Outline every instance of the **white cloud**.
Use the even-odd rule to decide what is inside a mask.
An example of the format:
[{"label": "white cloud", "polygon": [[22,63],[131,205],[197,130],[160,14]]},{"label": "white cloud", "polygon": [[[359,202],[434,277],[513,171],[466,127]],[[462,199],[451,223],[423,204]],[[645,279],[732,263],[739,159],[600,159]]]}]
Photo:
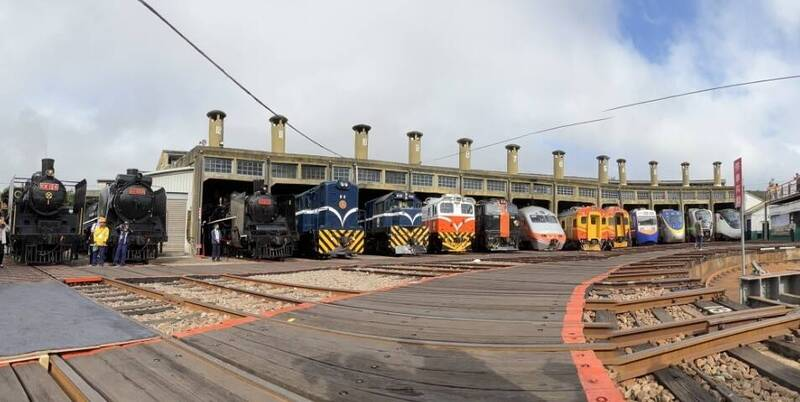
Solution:
[{"label": "white cloud", "polygon": [[[601,111],[609,106],[725,82],[796,73],[798,21],[795,2],[703,4],[695,25],[684,27],[671,45],[666,62],[657,65],[643,58],[617,30],[618,3],[601,1],[539,2],[454,1],[340,2],[289,1],[221,3],[208,1],[172,2],[151,0],[153,5],[267,102],[307,132],[345,155],[352,155],[352,124],[372,124],[370,155],[377,159],[405,161],[405,131],[423,130],[423,160],[456,151],[455,139],[468,135],[477,145],[568,122],[610,115]],[[268,115],[212,68],[134,0],[113,2],[9,2],[0,8],[0,71],[5,79],[0,89],[0,113],[5,151],[0,161],[0,182],[12,174],[30,174],[45,151],[57,160],[57,168],[64,177],[109,177],[129,167],[153,168],[160,149],[189,149],[207,134],[205,112],[216,107],[226,111],[226,147],[266,148]],[[567,174],[595,176],[597,154],[628,158],[631,178],[647,178],[647,160],[659,160],[661,178],[679,178],[681,160],[691,161],[693,177],[711,177],[711,161],[722,160],[728,178],[732,159],[744,155],[748,183],[761,186],[771,177],[790,177],[796,168],[796,130],[800,117],[792,108],[800,101],[799,81],[788,81],[659,103],[613,113],[613,121],[514,141],[522,144],[521,165],[524,171],[551,172],[550,150],[567,150]],[[475,152],[474,168],[504,169],[503,147]],[[322,153],[298,136],[289,136],[289,152]],[[440,163],[455,166],[455,158]]]}]

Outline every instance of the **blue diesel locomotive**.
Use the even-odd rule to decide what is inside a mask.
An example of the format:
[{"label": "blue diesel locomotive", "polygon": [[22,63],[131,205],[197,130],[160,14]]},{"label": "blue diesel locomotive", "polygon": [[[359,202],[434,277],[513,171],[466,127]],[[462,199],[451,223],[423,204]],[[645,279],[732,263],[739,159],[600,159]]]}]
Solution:
[{"label": "blue diesel locomotive", "polygon": [[295,197],[295,226],[299,240],[299,249],[308,252],[317,257],[349,257],[355,254],[363,253],[365,244],[364,239],[364,231],[358,221],[358,187],[346,181],[326,181],[300,194]]},{"label": "blue diesel locomotive", "polygon": [[399,191],[395,191],[369,201],[365,205],[364,227],[366,232],[366,251],[371,253],[395,255],[416,254],[426,253],[428,242],[428,230],[422,223],[421,207],[423,203],[412,193]]}]

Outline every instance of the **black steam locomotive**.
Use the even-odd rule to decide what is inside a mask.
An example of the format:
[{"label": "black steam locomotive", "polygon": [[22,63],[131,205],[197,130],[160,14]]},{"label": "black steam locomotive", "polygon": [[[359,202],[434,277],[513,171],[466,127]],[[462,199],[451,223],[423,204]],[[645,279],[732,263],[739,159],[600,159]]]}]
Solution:
[{"label": "black steam locomotive", "polygon": [[[101,191],[97,203],[88,208],[87,220],[84,224],[84,232],[88,235],[91,231],[91,227],[96,221],[98,217],[106,217],[106,224],[110,229],[111,233],[108,245],[109,250],[114,250],[119,237],[118,228],[124,223],[128,222],[130,230],[128,242],[127,260],[145,262],[158,257],[162,250],[163,243],[167,241],[166,222],[166,193],[163,188],[153,192],[152,185],[152,178],[141,174],[137,169],[128,169],[126,173],[117,175],[115,181]],[[113,257],[113,252],[108,252],[107,258]]]},{"label": "black steam locomotive", "polygon": [[16,262],[28,264],[59,264],[77,257],[77,251],[80,241],[80,223],[86,196],[86,180],[75,183],[75,192],[69,195],[64,183],[54,177],[54,159],[43,159],[41,171],[35,173],[18,188],[16,182],[11,184],[9,202],[10,227],[9,242],[12,256]]},{"label": "black steam locomotive", "polygon": [[254,194],[249,195],[243,192],[232,192],[228,202],[217,207],[211,215],[205,231],[209,237],[214,224],[219,224],[225,244],[225,254],[230,256],[263,259],[280,259],[291,256],[294,250],[295,237],[287,221],[285,211],[277,204],[276,200],[267,190],[262,181],[258,180],[254,182]]}]

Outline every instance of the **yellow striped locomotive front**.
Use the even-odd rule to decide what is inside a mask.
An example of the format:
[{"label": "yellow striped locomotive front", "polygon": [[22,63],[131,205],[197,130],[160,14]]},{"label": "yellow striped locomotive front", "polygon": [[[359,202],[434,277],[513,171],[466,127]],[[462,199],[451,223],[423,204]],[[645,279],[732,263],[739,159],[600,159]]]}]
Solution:
[{"label": "yellow striped locomotive front", "polygon": [[440,232],[435,234],[437,235],[443,251],[457,253],[470,251],[475,236],[475,232]]},{"label": "yellow striped locomotive front", "polygon": [[408,226],[392,225],[389,229],[388,244],[390,249],[396,254],[421,254],[427,252],[429,232],[427,228],[423,226]]},{"label": "yellow striped locomotive front", "polygon": [[319,255],[345,255],[362,254],[364,251],[364,231],[360,229],[319,229],[317,232],[316,250]]}]

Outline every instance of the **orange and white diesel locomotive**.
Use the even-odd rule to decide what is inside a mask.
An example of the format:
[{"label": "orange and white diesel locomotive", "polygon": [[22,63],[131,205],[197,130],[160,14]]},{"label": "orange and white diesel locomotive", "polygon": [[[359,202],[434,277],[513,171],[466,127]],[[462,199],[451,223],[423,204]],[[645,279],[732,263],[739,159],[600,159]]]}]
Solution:
[{"label": "orange and white diesel locomotive", "polygon": [[472,242],[475,236],[475,199],[455,194],[446,194],[439,197],[426,199],[422,211],[422,217],[423,225],[429,230],[429,242],[428,246],[429,252],[465,252],[470,250]]}]

